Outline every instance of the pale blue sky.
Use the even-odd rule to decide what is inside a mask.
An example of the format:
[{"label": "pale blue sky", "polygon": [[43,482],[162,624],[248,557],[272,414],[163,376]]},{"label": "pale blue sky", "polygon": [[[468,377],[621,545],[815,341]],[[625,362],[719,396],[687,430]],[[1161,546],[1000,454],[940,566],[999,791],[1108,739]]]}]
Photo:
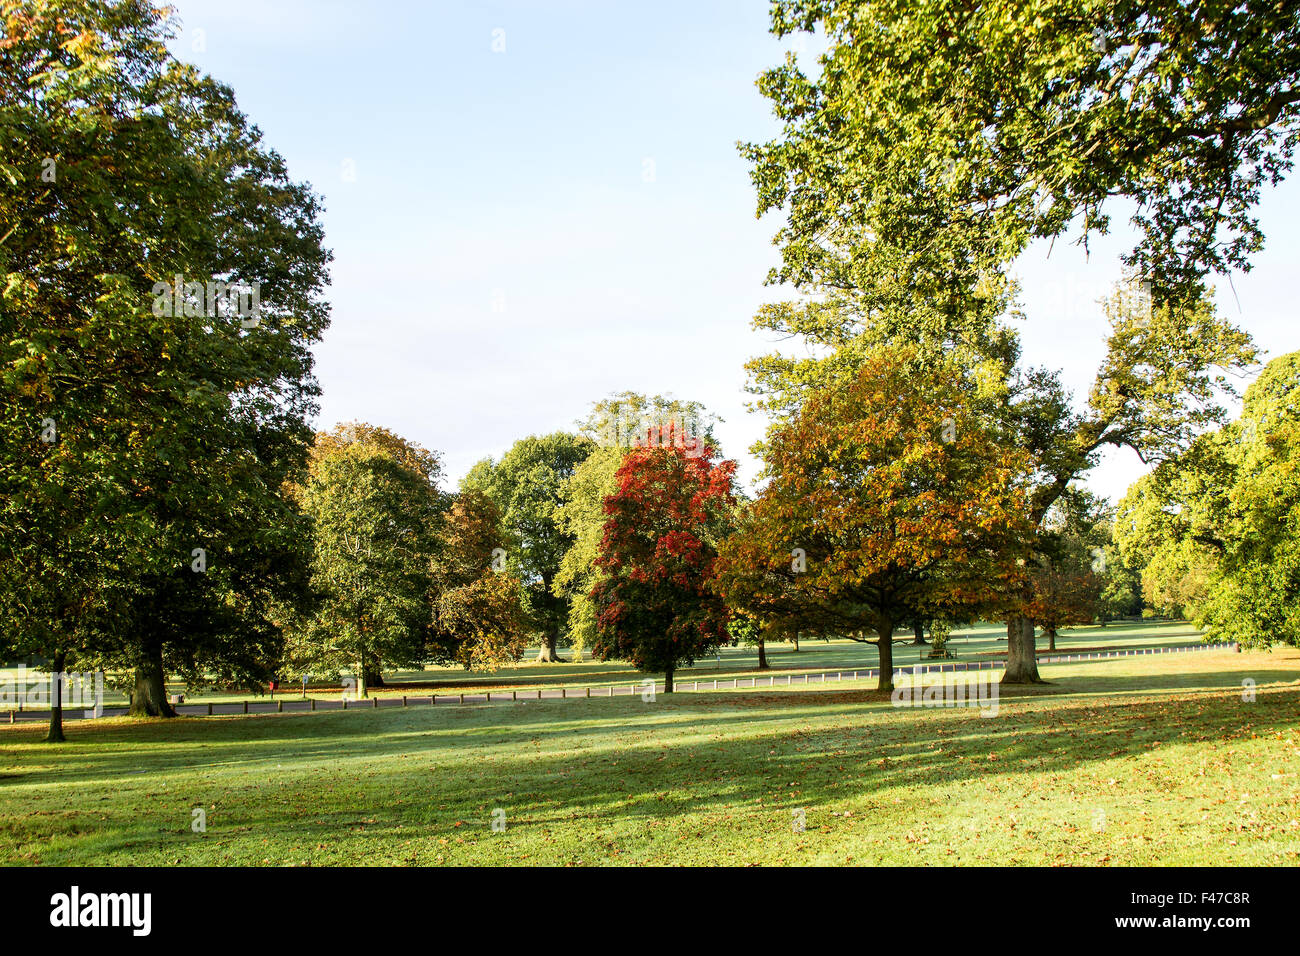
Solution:
[{"label": "pale blue sky", "polygon": [[[700,400],[725,419],[718,436],[750,481],[757,468],[746,452],[766,423],[745,411],[743,362],[771,346],[749,323],[758,304],[785,296],[762,281],[778,255],[769,242],[777,222],[756,220],[754,194],[735,141],[769,138],[777,129],[753,80],[788,48],[767,34],[767,5],[759,0],[666,0],[653,4],[574,2],[360,2],[356,0],[175,0],[185,31],[172,45],[175,52],[234,88],[241,106],[286,159],[295,178],[309,180],[325,200],[326,242],[333,250],[333,325],[316,351],[323,396],[320,426],[354,418],[384,425],[441,453],[451,486],[483,456],[501,454],[516,438],[569,427],[598,398],[626,389]],[[1120,233],[1094,245],[1090,261],[1071,245],[1032,249],[1019,264],[1029,321],[1022,330],[1028,360],[1065,369],[1068,383],[1085,391],[1102,352],[1105,324],[1095,300],[1118,275],[1118,255],[1131,243]],[[1222,282],[1221,304],[1274,355],[1300,348],[1290,287],[1300,248],[1300,186],[1293,182],[1267,195],[1261,213],[1269,243],[1250,276],[1235,276],[1236,299]],[[1126,452],[1099,467],[1091,482],[1097,491],[1118,497],[1142,467]]]}]

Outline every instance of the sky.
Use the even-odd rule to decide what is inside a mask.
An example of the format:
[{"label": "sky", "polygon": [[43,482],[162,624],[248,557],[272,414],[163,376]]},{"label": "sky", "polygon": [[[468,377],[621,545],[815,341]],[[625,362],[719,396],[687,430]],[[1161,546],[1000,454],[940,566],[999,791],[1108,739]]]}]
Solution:
[{"label": "sky", "polygon": [[[318,428],[356,419],[384,426],[439,453],[450,489],[479,458],[498,457],[521,437],[572,428],[597,400],[624,389],[699,401],[723,420],[716,430],[724,453],[739,460],[741,481],[750,485],[760,466],[747,450],[765,432],[766,420],[747,409],[745,361],[782,345],[750,325],[758,306],[791,297],[793,290],[764,285],[780,254],[771,242],[780,219],[756,216],[756,197],[736,143],[772,139],[780,130],[753,81],[798,43],[770,36],[766,4],[756,0],[663,0],[651,5],[604,2],[439,2],[332,0],[172,0],[183,26],[172,51],[230,86],[271,147],[323,197],[326,243],[332,250],[332,326],[315,350],[322,397]],[[1084,396],[1104,350],[1106,323],[1097,300],[1120,275],[1120,256],[1134,241],[1118,216],[1113,235],[1091,241],[1089,255],[1067,242],[1033,245],[1016,264],[1027,321],[1020,327],[1026,363],[1062,369],[1065,383]],[[1258,214],[1268,241],[1250,273],[1217,283],[1218,306],[1273,357],[1300,348],[1291,286],[1300,256],[1300,181],[1266,192]],[[1130,451],[1108,455],[1088,479],[1093,490],[1117,500],[1145,468]],[[815,56],[816,40],[803,42],[800,56]]]}]

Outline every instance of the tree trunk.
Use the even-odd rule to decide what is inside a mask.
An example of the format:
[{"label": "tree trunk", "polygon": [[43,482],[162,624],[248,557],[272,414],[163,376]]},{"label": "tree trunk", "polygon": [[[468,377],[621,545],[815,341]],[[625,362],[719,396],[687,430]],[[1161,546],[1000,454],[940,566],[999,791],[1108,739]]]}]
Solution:
[{"label": "tree trunk", "polygon": [[384,687],[385,683],[382,674],[377,665],[366,666],[363,670],[363,680],[366,687]]},{"label": "tree trunk", "polygon": [[63,682],[62,677],[66,660],[66,654],[62,651],[55,651],[52,666],[53,670],[50,703],[50,715],[49,730],[44,742],[57,743],[65,742],[62,724],[62,698]]},{"label": "tree trunk", "polygon": [[799,652],[799,638],[797,634],[793,640],[794,650],[795,654]]},{"label": "tree trunk", "polygon": [[894,629],[891,622],[886,622],[878,631],[878,640],[879,674],[877,691],[893,691],[892,636]]},{"label": "tree trunk", "polygon": [[1057,630],[1055,626],[1047,625],[1044,630],[1049,640],[1049,651],[1056,651],[1056,644]]},{"label": "tree trunk", "polygon": [[765,642],[760,638],[757,645],[758,649],[758,670],[769,669],[769,665],[766,657],[765,648]]},{"label": "tree trunk", "polygon": [[356,699],[368,698],[367,669],[364,665],[358,664],[355,674],[356,684],[355,693]]},{"label": "tree trunk", "polygon": [[925,636],[925,631],[924,622],[918,620],[913,622],[912,626],[914,635],[913,645],[923,645],[927,644]]},{"label": "tree trunk", "polygon": [[176,717],[176,712],[167,699],[164,673],[163,669],[161,644],[157,643],[146,647],[144,659],[136,666],[135,683],[128,712],[130,716]]},{"label": "tree trunk", "polygon": [[673,669],[671,667],[665,671],[665,687],[664,692],[665,694],[673,692]]},{"label": "tree trunk", "polygon": [[1002,684],[1043,683],[1037,671],[1034,621],[1023,616],[1015,616],[1008,621],[1007,629],[1008,639],[1008,650],[1006,668]]},{"label": "tree trunk", "polygon": [[558,633],[549,633],[544,636],[544,642],[538,654],[536,661],[540,663],[550,663],[559,661],[557,650],[558,637]]}]

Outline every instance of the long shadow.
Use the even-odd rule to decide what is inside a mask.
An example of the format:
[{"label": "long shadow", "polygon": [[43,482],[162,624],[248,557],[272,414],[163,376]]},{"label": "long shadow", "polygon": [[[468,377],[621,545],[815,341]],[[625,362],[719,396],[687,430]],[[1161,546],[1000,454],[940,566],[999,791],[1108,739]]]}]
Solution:
[{"label": "long shadow", "polygon": [[[1086,762],[1149,754],[1154,743],[1216,743],[1298,727],[1296,707],[1300,692],[1273,689],[1248,706],[1226,699],[1203,696],[1198,700],[1148,701],[1105,707],[1104,719],[1086,699],[1070,703],[1079,718],[1063,728],[1060,709],[983,720],[966,711],[932,711],[912,728],[865,726],[857,737],[843,728],[811,731],[802,750],[790,753],[791,735],[775,732],[712,743],[659,743],[620,753],[618,783],[605,774],[579,793],[550,793],[556,809],[526,821],[533,824],[558,823],[583,806],[596,819],[628,816],[662,817],[734,805],[740,800],[789,792],[789,797],[765,805],[765,809],[811,805],[864,794],[882,794],[898,785],[913,788],[1029,772],[1048,774],[1074,769]],[[521,760],[515,770],[521,781],[544,773],[556,781],[582,773],[585,764],[577,758],[553,756],[539,760]],[[684,793],[666,772],[687,764],[724,770],[693,793]],[[506,785],[465,796],[466,802],[492,800]],[[734,767],[753,767],[747,775],[732,773]],[[1035,727],[1047,732],[1025,737]]]},{"label": "long shadow", "polygon": [[[478,819],[478,807],[499,805],[505,793],[522,805],[510,811],[512,829],[558,826],[580,817],[594,824],[736,810],[767,812],[817,806],[849,798],[882,798],[896,787],[919,788],[1023,773],[1050,774],[1073,769],[1088,762],[1151,754],[1153,746],[1185,742],[1214,745],[1297,728],[1300,691],[1263,686],[1254,704],[1219,692],[1100,705],[1083,694],[1053,697],[1050,708],[1025,707],[985,720],[969,710],[918,710],[914,721],[882,720],[885,705],[840,690],[808,694],[804,704],[757,715],[739,699],[727,702],[671,701],[673,725],[667,728],[662,719],[599,728],[598,735],[644,731],[644,738],[572,753],[537,755],[523,738],[514,750],[486,747],[492,773],[460,776],[453,795],[440,791],[438,807],[406,796],[429,791],[430,760],[450,748],[445,738],[459,736],[453,745],[476,752],[475,734],[493,736],[518,724],[455,719],[434,729],[415,726],[410,715],[392,714],[397,723],[374,738],[361,722],[343,726],[344,715],[327,717],[342,736],[321,755],[343,759],[410,754],[411,764],[386,765],[382,776],[350,796],[332,793],[329,805],[312,804],[313,788],[278,783],[306,809],[294,814],[249,797],[240,809],[238,832],[339,833],[340,828],[364,824],[367,837],[405,839],[432,831],[451,833],[457,815]],[[249,763],[249,744],[290,743],[305,739],[268,725],[298,720],[234,719],[228,729],[199,720],[184,729],[190,743],[211,740],[237,764]],[[166,839],[169,829],[143,836],[137,818],[95,827],[99,847],[127,849]],[[560,733],[594,735],[583,722],[612,716],[554,711]],[[145,744],[144,724],[97,735],[94,750],[109,742]],[[121,771],[59,774],[58,784],[105,785]],[[844,722],[831,727],[799,727],[801,719],[826,716],[828,704],[844,706]],[[743,721],[756,731],[744,737],[706,740],[720,726]],[[194,763],[144,754],[157,777]],[[76,815],[65,814],[49,824],[77,835]],[[91,752],[96,767],[122,763],[122,756]],[[699,722],[701,734],[684,739],[679,721]],[[192,780],[181,789],[212,795],[211,784]],[[217,793],[238,792],[239,784],[222,780]],[[217,731],[242,735],[222,741]],[[343,775],[357,777],[354,764]],[[376,739],[395,746],[376,748]]]},{"label": "long shadow", "polygon": [[[103,726],[78,737],[52,755],[56,765],[40,769],[40,779],[82,786],[101,786],[133,775],[122,769],[123,749],[136,750],[148,765],[143,773],[161,777],[179,770],[248,766],[286,760],[381,758],[394,753],[428,757],[477,748],[479,737],[491,743],[503,733],[543,743],[578,736],[603,748],[608,737],[646,735],[644,740],[621,748],[630,752],[642,745],[660,749],[663,731],[680,737],[683,723],[700,724],[703,733],[737,724],[753,726],[825,717],[829,708],[840,707],[847,719],[859,718],[867,725],[890,708],[887,697],[872,691],[839,689],[756,695],[678,695],[642,716],[630,701],[618,701],[614,712],[602,702],[550,702],[419,712],[414,710],[284,716],[274,715]],[[1041,718],[1036,715],[971,720],[973,712],[919,710],[920,720],[877,727],[863,742],[875,760],[925,750],[960,725],[966,737],[995,741],[1022,720],[1059,726],[1065,717]],[[1152,689],[1148,678],[1071,678],[1069,686],[1005,694],[1002,701],[1052,696],[1055,712],[1097,708],[1092,693],[1114,693],[1122,684],[1169,701],[1169,691]],[[1156,701],[1103,706],[1109,717],[1120,719],[1140,708],[1159,713]],[[21,772],[0,778],[0,788],[30,777]],[[745,742],[727,739],[729,760]],[[1240,691],[1225,675],[1210,674],[1225,681],[1220,690]],[[1189,688],[1183,696],[1207,699],[1206,691]],[[766,748],[778,733],[760,735]],[[41,754],[29,751],[22,755],[43,762]],[[1203,686],[1206,675],[1186,675]],[[75,757],[72,769],[61,757]],[[0,754],[18,758],[6,748]]]},{"label": "long shadow", "polygon": [[[225,717],[76,726],[70,748],[82,744],[92,750],[80,756],[83,771],[120,762],[103,745],[163,744],[176,753],[149,752],[150,761],[165,770],[273,759],[248,750],[251,745],[286,746],[311,742],[315,749],[294,751],[296,756],[359,756],[375,752],[378,739],[420,750],[463,749],[466,731],[487,734],[514,732],[540,739],[566,737],[578,731],[588,737],[662,729],[664,723],[655,716],[643,722],[610,719],[609,703],[624,711],[637,704],[627,698],[593,698],[589,700],[504,702],[490,705],[416,705],[411,708]],[[886,707],[889,697],[870,690],[810,687],[791,691],[687,692],[659,696],[658,700],[709,713],[708,724],[767,722],[825,715],[827,704]],[[1204,688],[1240,689],[1239,672],[1209,671],[1160,674],[1160,687],[1152,687],[1152,675],[1117,676],[1076,675],[1048,685],[1000,688],[1002,698],[1123,693],[1148,694],[1195,694]],[[1267,671],[1271,682],[1300,679],[1300,669]],[[44,731],[34,727],[32,740]],[[729,717],[718,712],[735,709]]]}]

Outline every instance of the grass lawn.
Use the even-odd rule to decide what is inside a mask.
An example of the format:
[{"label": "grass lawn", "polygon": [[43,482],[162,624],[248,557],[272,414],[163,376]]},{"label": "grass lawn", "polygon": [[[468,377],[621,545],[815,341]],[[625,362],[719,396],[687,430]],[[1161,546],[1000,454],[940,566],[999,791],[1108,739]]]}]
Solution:
[{"label": "grass lawn", "polygon": [[[154,721],[109,720],[70,724],[67,745],[43,745],[41,727],[0,724],[0,846],[7,862],[22,864],[241,864],[264,865],[395,864],[1295,864],[1300,861],[1300,650],[1266,653],[1204,652],[1044,667],[1050,685],[1002,694],[997,717],[981,718],[975,709],[897,709],[867,683],[662,695],[653,703],[621,698]],[[206,810],[206,833],[190,829],[197,807]],[[1243,678],[1255,680],[1256,701],[1243,702]],[[493,832],[494,810],[506,828]],[[806,829],[792,825],[801,809]]]},{"label": "grass lawn", "polygon": [[[621,662],[573,661],[569,650],[562,650],[563,664],[536,664],[534,649],[522,662],[493,673],[470,673],[458,667],[434,667],[386,674],[387,687],[371,688],[372,696],[439,693],[523,692],[564,687],[575,691],[589,686],[638,684],[648,676]],[[1066,654],[1084,650],[1193,645],[1201,642],[1201,634],[1186,622],[1120,623],[1071,629],[1058,636],[1057,652]],[[766,649],[769,665],[784,675],[843,668],[849,670],[875,667],[878,663],[875,646],[843,639],[803,641],[797,653],[790,644],[773,644]],[[756,648],[742,647],[724,648],[716,655],[676,673],[677,681],[728,679],[758,675]],[[957,631],[948,645],[953,660],[1002,660],[1006,654],[1005,624],[981,624]],[[258,699],[245,690],[191,689],[172,681],[169,692],[185,694],[188,703],[219,703]],[[894,647],[895,667],[928,660],[929,646],[900,643]],[[309,696],[337,700],[341,689],[337,683],[316,683],[309,687]],[[128,700],[121,692],[105,687],[106,706],[125,706]],[[292,698],[301,696],[301,684],[291,678],[277,695]],[[13,668],[0,668],[0,681],[17,673]],[[1039,638],[1039,656],[1049,654],[1046,639]],[[26,704],[25,710],[47,709],[44,704]],[[11,709],[9,704],[0,703],[0,713]]]}]

